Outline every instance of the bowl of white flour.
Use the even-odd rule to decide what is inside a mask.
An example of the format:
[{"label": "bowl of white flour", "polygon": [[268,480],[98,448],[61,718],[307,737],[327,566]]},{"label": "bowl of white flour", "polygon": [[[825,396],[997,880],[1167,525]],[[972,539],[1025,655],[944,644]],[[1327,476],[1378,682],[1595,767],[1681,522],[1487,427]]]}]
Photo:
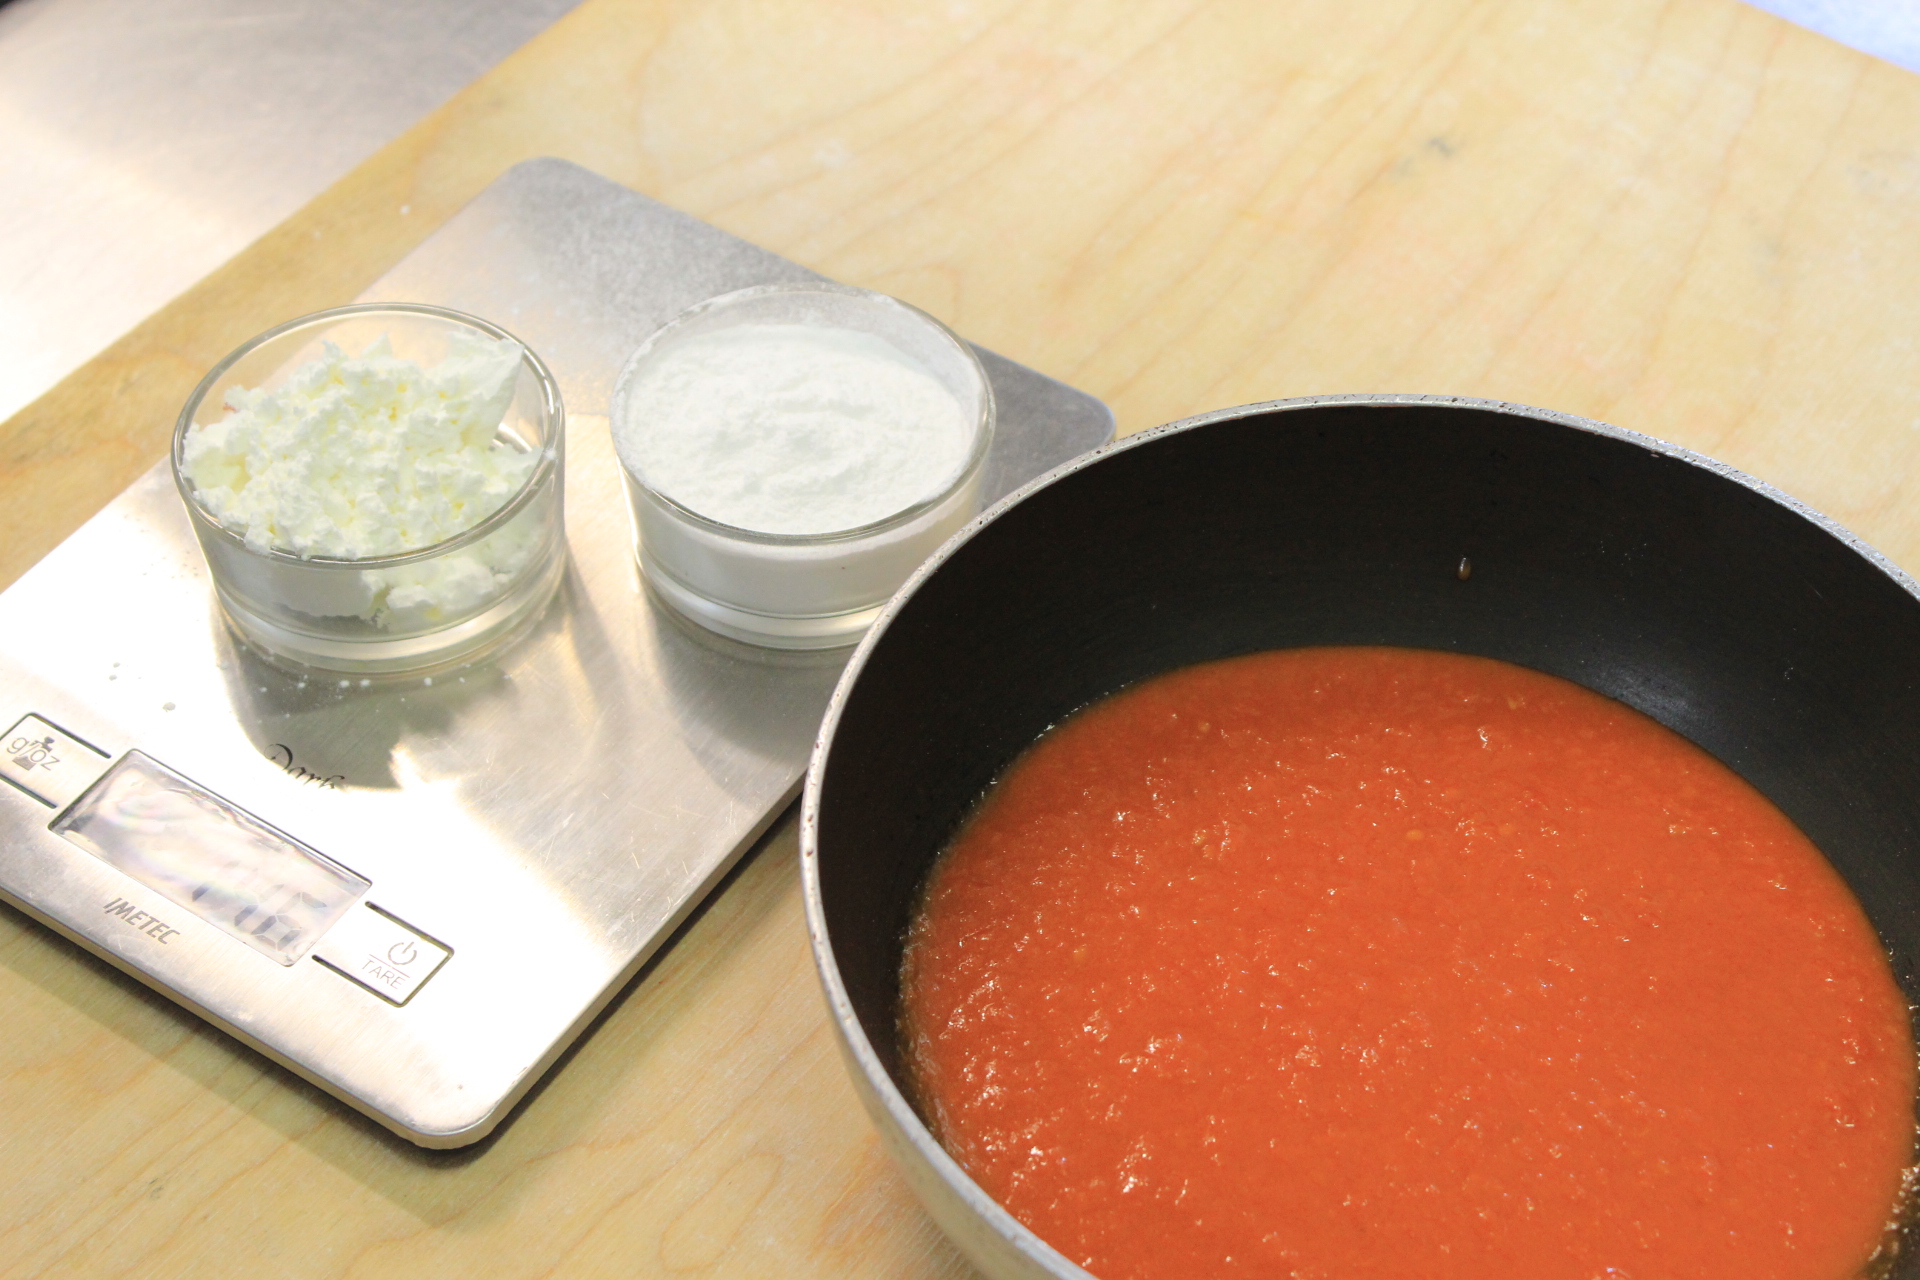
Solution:
[{"label": "bowl of white flour", "polygon": [[612,431],[632,502],[637,555],[649,586],[665,603],[707,628],[749,643],[789,649],[831,648],[856,642],[902,581],[977,510],[980,474],[995,426],[991,389],[973,350],[932,317],[883,294],[829,284],[784,284],[749,288],[701,303],[652,335],[628,361],[613,392]]},{"label": "bowl of white flour", "polygon": [[538,357],[502,329],[478,318],[432,306],[395,304],[340,307],[280,325],[239,348],[204,379],[180,414],[172,447],[173,472],[204,552],[223,611],[241,637],[273,658],[322,669],[356,672],[411,671],[470,656],[532,616],[551,597],[563,570],[562,488],[564,412],[556,382]]}]

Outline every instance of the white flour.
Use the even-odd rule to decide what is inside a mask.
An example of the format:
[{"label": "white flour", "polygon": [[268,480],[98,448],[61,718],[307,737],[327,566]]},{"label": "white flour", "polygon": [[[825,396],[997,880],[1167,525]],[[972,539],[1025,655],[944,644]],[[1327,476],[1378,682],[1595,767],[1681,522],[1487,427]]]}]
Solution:
[{"label": "white flour", "polygon": [[801,324],[748,324],[692,338],[664,352],[628,389],[624,413],[616,412],[616,448],[624,465],[654,490],[709,519],[741,529],[788,535],[822,534],[863,527],[938,495],[955,481],[967,463],[974,432],[957,399],[942,383],[883,339],[853,330]]}]

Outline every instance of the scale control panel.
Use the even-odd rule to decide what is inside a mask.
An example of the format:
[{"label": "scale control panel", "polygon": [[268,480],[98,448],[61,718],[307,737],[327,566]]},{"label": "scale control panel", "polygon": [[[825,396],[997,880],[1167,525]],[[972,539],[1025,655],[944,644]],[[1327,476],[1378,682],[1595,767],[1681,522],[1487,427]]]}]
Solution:
[{"label": "scale control panel", "polygon": [[370,903],[347,915],[322,938],[312,953],[319,963],[356,982],[392,1004],[403,1005],[450,958],[452,950]]},{"label": "scale control panel", "polygon": [[308,957],[390,1004],[402,1007],[451,958],[453,949],[369,901],[370,881],[139,751],[129,749],[117,760],[36,714],[23,716],[0,740],[0,777],[57,812],[48,829],[271,961],[289,967]]},{"label": "scale control panel", "polygon": [[38,716],[30,715],[23,717],[5,736],[4,759],[0,759],[0,775],[52,808],[63,809],[89,787],[105,769],[111,758],[105,753],[73,737]]}]

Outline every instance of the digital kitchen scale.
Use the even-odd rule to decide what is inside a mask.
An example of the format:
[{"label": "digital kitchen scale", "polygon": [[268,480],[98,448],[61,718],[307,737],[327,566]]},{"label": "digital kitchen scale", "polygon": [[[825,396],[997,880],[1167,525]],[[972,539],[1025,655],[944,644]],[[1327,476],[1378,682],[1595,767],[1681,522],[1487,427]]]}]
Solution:
[{"label": "digital kitchen scale", "polygon": [[[795,795],[813,737],[845,656],[764,653],[705,634],[655,604],[641,586],[605,414],[616,371],[638,341],[690,304],[747,285],[819,276],[566,162],[537,160],[512,169],[376,285],[363,301],[429,301],[495,320],[525,341],[555,370],[568,408],[566,519],[571,561],[557,600],[528,633],[474,664],[421,677],[290,675],[237,644],[226,630],[166,463],[156,466],[0,597],[0,896],[417,1144],[453,1148],[484,1137]],[[987,500],[1112,437],[1113,417],[1097,400],[983,350],[999,420],[983,486]]]}]

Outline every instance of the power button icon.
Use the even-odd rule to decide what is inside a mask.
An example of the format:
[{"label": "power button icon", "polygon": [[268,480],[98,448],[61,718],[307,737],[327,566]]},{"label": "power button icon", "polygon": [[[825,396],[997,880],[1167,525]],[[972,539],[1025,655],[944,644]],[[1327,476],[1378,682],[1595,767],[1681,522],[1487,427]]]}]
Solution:
[{"label": "power button icon", "polygon": [[405,1004],[452,957],[451,949],[374,904],[364,902],[349,910],[313,947],[312,955],[317,961],[397,1007]]}]

